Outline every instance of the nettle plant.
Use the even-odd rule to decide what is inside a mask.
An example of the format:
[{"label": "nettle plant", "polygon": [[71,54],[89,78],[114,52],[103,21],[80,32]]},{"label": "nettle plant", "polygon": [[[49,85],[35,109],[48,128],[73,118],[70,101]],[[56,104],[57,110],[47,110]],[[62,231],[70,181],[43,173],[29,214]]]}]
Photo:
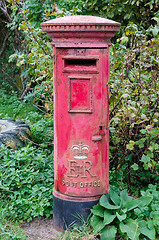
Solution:
[{"label": "nettle plant", "polygon": [[129,196],[126,190],[121,191],[119,195],[115,190],[111,189],[109,193],[101,197],[99,202],[91,211],[93,215],[91,218],[91,224],[93,228],[96,233],[100,233],[101,240],[113,240],[118,237],[122,237],[122,239],[129,239],[134,240],[145,239],[146,236],[149,239],[155,240],[158,235],[159,237],[159,191],[157,191],[155,186],[150,185],[148,190],[146,192],[142,191],[141,194],[143,195],[139,198],[134,199]]}]

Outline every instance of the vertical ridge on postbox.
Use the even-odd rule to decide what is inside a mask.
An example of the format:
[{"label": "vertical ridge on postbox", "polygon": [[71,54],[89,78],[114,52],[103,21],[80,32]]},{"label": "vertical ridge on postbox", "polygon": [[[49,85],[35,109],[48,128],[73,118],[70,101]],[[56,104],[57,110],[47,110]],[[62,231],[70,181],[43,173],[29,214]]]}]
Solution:
[{"label": "vertical ridge on postbox", "polygon": [[54,165],[55,172],[54,177],[55,182],[54,189],[54,197],[60,199],[60,201],[76,201],[87,202],[98,200],[100,196],[108,192],[109,179],[108,175],[109,171],[109,131],[108,127],[109,123],[108,88],[107,83],[109,79],[109,54],[110,38],[114,36],[119,29],[120,24],[111,20],[98,17],[88,16],[69,16],[51,20],[41,24],[42,28],[52,39],[54,58],[54,68],[53,70],[54,78]]}]

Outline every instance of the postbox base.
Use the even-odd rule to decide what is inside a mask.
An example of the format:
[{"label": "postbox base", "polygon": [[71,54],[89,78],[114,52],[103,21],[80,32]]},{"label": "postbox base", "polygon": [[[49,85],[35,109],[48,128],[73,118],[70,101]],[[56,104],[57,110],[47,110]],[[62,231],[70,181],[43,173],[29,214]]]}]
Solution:
[{"label": "postbox base", "polygon": [[62,199],[62,194],[61,194],[57,196],[57,191],[54,190],[53,197],[53,220],[54,228],[59,231],[63,231],[67,229],[68,228],[72,228],[74,224],[77,226],[81,226],[84,222],[85,221],[86,222],[88,217],[90,213],[90,209],[95,205],[98,203],[100,196],[94,197],[93,200],[89,200],[89,198],[79,198],[79,201],[77,197],[70,197],[67,199],[66,200],[67,196],[63,195],[64,196]]}]

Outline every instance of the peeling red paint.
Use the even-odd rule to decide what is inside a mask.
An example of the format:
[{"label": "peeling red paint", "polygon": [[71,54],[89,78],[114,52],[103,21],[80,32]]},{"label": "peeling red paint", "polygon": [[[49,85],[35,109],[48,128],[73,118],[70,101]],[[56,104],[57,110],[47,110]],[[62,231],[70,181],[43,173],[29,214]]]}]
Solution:
[{"label": "peeling red paint", "polygon": [[108,87],[107,83],[109,79],[109,53],[110,39],[119,29],[120,24],[111,20],[89,16],[71,16],[52,20],[41,24],[43,29],[52,39],[52,43],[54,51],[54,115],[55,138],[54,141],[55,181],[54,194],[65,199],[92,199],[97,198],[108,191],[109,187],[109,138],[108,125],[109,117],[108,94]]}]

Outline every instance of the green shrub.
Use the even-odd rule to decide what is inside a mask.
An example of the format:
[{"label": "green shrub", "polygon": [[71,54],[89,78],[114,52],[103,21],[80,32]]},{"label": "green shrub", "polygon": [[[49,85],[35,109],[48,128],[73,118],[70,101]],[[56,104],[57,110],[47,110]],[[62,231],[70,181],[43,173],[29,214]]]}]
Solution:
[{"label": "green shrub", "polygon": [[125,189],[118,194],[115,190],[111,189],[109,194],[103,195],[100,199],[99,203],[95,206],[93,208],[91,211],[93,215],[91,218],[91,224],[95,232],[100,232],[101,240],[115,240],[118,235],[123,239],[127,239],[135,240],[144,239],[145,235],[148,239],[155,240],[158,235],[159,237],[159,191],[156,190],[156,186],[150,185],[146,192],[142,191],[141,194],[143,195],[139,198],[134,199],[128,195],[127,191]]},{"label": "green shrub", "polygon": [[41,144],[46,147],[51,147],[52,149],[53,135],[53,118],[51,114],[49,114],[45,111],[44,113],[37,109],[31,102],[32,99],[29,99],[29,96],[26,96],[24,100],[19,100],[16,93],[12,92],[10,95],[6,94],[4,90],[1,90],[0,103],[0,117],[4,118],[4,119],[8,118],[12,118],[18,120],[22,120],[26,122],[30,127],[32,136],[32,139],[35,144]]},{"label": "green shrub", "polygon": [[77,1],[75,0],[58,0],[57,3],[59,8],[63,10],[64,9],[65,9],[70,12],[73,10],[78,14],[93,15],[103,17],[117,21],[121,22],[124,26],[128,24],[129,20],[133,22],[139,26],[146,27],[150,26],[153,22],[153,18],[154,14],[158,9],[158,0],[139,0],[141,1],[133,0],[135,1],[129,0],[121,0],[123,1],[115,0],[82,0]]},{"label": "green shrub", "polygon": [[1,89],[0,100],[0,117],[5,118],[16,118],[20,120],[24,120],[25,122],[25,119],[30,112],[35,112],[37,109],[29,102],[25,103],[24,101],[20,101],[20,100],[17,95],[17,93],[12,91],[8,94],[6,94],[5,90]]},{"label": "green shrub", "polygon": [[[139,31],[137,25],[130,23],[125,30],[123,36],[119,39],[117,44],[113,45],[111,49],[111,68],[109,85],[110,83],[110,165],[110,169],[116,173],[113,178],[113,184],[119,176],[121,176],[120,181],[126,183],[130,191],[137,186],[146,187],[148,183],[154,183],[159,180],[159,143],[159,128],[158,124],[159,110],[159,90],[158,71],[159,67],[158,58],[158,43],[159,29],[158,25],[152,26],[146,31]],[[156,17],[156,21],[159,21],[159,18]]]},{"label": "green shrub", "polygon": [[1,199],[7,201],[5,208],[8,217],[11,217],[16,219],[23,220],[27,219],[29,222],[32,218],[44,216],[48,217],[52,215],[52,192],[54,179],[53,164],[53,153],[47,150],[37,149],[32,146],[28,146],[15,151],[8,149],[2,145],[0,149],[0,185]]},{"label": "green shrub", "polygon": [[14,222],[15,223],[11,223],[5,219],[6,215],[5,211],[4,208],[5,210],[4,204],[5,206],[5,202],[2,202],[0,199],[0,239],[3,240],[26,240],[26,236],[24,235],[22,230],[18,225],[18,224]]}]

